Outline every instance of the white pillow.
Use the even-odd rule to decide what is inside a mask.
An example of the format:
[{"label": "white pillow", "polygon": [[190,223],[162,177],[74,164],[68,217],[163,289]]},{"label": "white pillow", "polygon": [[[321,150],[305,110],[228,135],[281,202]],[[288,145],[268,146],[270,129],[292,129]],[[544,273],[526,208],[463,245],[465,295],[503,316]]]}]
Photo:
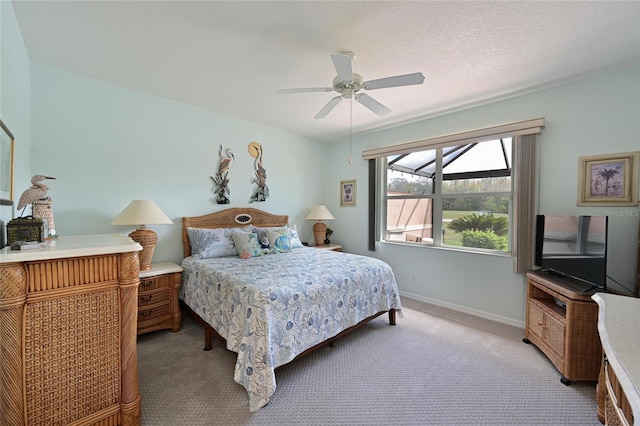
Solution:
[{"label": "white pillow", "polygon": [[288,227],[288,231],[291,242],[291,248],[297,248],[304,247],[299,237],[297,230],[297,225],[292,225],[294,226]]}]

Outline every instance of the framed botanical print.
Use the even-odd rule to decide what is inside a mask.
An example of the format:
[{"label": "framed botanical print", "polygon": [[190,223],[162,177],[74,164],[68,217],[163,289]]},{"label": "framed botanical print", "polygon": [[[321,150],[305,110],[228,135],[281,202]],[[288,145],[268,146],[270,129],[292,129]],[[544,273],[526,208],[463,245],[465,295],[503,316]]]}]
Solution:
[{"label": "framed botanical print", "polygon": [[578,205],[623,206],[634,206],[638,204],[638,174],[640,158],[640,151],[623,153],[583,157],[579,157],[578,196]]},{"label": "framed botanical print", "polygon": [[15,143],[14,136],[2,120],[0,120],[0,125],[1,129],[0,134],[0,205],[12,205],[14,198],[14,145]]},{"label": "framed botanical print", "polygon": [[356,180],[345,180],[340,182],[340,206],[356,206]]}]

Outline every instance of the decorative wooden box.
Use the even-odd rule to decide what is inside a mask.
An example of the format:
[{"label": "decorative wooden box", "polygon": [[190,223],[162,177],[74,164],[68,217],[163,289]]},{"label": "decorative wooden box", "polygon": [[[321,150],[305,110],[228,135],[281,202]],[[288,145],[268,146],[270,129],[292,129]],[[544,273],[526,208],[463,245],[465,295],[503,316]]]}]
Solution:
[{"label": "decorative wooden box", "polygon": [[26,217],[16,218],[9,221],[6,227],[7,229],[7,244],[10,245],[16,241],[26,241],[28,242],[32,241],[43,242],[45,237],[44,226],[44,222],[42,219],[30,216]]}]

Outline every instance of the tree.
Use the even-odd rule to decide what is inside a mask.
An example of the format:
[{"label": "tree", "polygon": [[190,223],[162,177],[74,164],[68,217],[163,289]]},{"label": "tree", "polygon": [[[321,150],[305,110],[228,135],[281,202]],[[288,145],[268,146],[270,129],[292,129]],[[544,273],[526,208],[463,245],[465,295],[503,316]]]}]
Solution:
[{"label": "tree", "polygon": [[609,196],[609,180],[615,176],[616,175],[620,173],[620,171],[616,169],[609,169],[605,168],[597,173],[597,174],[605,180],[605,196]]},{"label": "tree", "polygon": [[459,233],[467,230],[484,231],[482,232],[491,231],[499,236],[506,235],[508,232],[508,219],[503,216],[495,216],[492,214],[487,214],[479,215],[473,212],[472,214],[455,219],[449,224],[449,228]]}]

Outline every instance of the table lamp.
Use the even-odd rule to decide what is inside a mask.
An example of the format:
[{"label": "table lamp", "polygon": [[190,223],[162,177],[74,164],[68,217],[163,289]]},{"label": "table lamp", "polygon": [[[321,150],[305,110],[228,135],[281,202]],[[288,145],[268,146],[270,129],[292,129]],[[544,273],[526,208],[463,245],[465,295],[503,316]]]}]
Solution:
[{"label": "table lamp", "polygon": [[135,225],[139,227],[128,235],[129,237],[140,244],[144,248],[139,252],[140,270],[146,270],[151,269],[151,265],[154,249],[157,243],[157,235],[153,230],[149,229],[147,225],[158,224],[171,224],[173,223],[152,200],[134,200],[112,221],[111,225]]},{"label": "table lamp", "polygon": [[313,229],[316,246],[324,246],[324,241],[326,238],[326,234],[327,226],[320,221],[327,220],[334,220],[334,217],[324,205],[318,205],[311,209],[310,213],[307,215],[306,220],[314,220],[318,221],[314,224]]}]

